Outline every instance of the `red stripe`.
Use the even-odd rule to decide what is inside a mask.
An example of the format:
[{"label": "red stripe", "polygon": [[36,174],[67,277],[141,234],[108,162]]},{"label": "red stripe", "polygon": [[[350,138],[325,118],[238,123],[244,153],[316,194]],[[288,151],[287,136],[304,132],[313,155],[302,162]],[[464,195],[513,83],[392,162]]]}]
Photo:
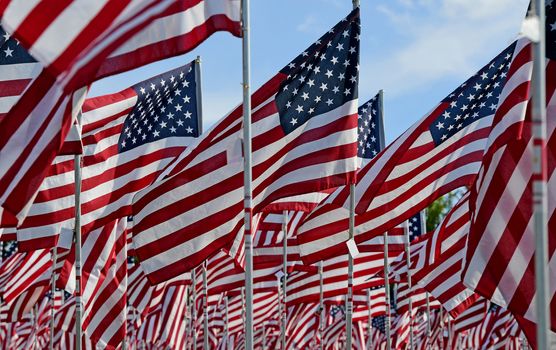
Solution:
[{"label": "red stripe", "polygon": [[33,79],[20,79],[18,80],[0,80],[0,97],[17,96],[21,95]]}]

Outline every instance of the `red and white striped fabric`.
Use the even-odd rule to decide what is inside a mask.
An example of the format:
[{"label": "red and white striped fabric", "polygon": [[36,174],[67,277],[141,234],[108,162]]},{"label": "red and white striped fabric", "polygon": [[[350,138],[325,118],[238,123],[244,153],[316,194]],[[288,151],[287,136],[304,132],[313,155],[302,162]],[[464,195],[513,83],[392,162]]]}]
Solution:
[{"label": "red and white striped fabric", "polygon": [[291,306],[288,309],[286,324],[286,348],[291,349],[302,349],[309,348],[309,344],[314,340],[319,326],[318,311],[318,303],[307,303]]},{"label": "red and white striped fabric", "polygon": [[[252,95],[252,124],[253,212],[257,212],[278,199],[299,194],[315,192],[347,183],[353,176],[356,169],[357,137],[357,99],[354,94],[357,78],[356,69],[358,41],[355,36],[359,30],[359,12],[355,9],[348,17],[292,62]],[[160,282],[195,266],[232,241],[241,230],[243,209],[242,106],[239,106],[210,130],[166,169],[163,179],[136,196],[133,203],[134,219],[134,248],[152,282]],[[353,76],[353,80],[329,81],[345,91],[341,98],[330,96],[325,107],[328,85],[317,91],[315,72],[307,66],[334,71]],[[355,49],[345,53],[348,64],[332,67],[328,60],[313,53],[329,50],[327,43],[340,42]],[[317,101],[302,99],[310,93],[324,93]],[[299,121],[297,116],[304,107],[308,113]],[[304,95],[294,96],[299,89],[304,89]],[[294,103],[300,106],[295,110],[289,109]],[[238,235],[240,241],[243,235]]]},{"label": "red and white striped fabric", "polygon": [[479,296],[463,284],[461,274],[465,257],[470,218],[469,211],[468,193],[467,192],[447,215],[429,239],[432,244],[430,255],[430,261],[413,274],[413,281],[433,295],[454,318],[477,300]]},{"label": "red and white striped fabric", "polygon": [[[531,56],[514,69],[515,88],[503,92],[505,109],[500,109],[499,136],[490,138],[480,175],[471,193],[472,217],[463,282],[470,288],[528,321],[536,321],[534,268],[535,240],[533,210],[533,158],[538,156],[532,151],[536,141],[533,136],[532,106],[528,105],[531,63]],[[556,230],[555,199],[556,164],[554,153],[556,146],[556,83],[555,38],[548,25],[556,19],[556,10],[553,5],[547,5],[547,53],[546,76],[547,128],[545,173],[548,192],[548,222],[549,296],[553,311],[556,300],[556,248],[554,237]],[[556,318],[551,316],[551,329],[556,331]],[[529,52],[527,47],[522,51]]]},{"label": "red and white striped fabric", "polygon": [[[319,298],[319,275],[317,270],[314,266],[310,271],[300,271],[292,273],[288,278],[287,291],[287,299],[288,305],[307,302],[318,302]],[[324,297],[327,298],[347,294],[347,290],[348,258],[346,254],[338,257],[333,258],[323,261],[323,285]],[[364,289],[377,285],[375,281],[369,280],[384,268],[384,253],[362,253],[354,259],[354,278],[353,282],[354,290]],[[393,252],[389,252],[391,258],[397,257],[397,253]]]},{"label": "red and white striped fabric", "polygon": [[[415,310],[426,306],[427,292],[423,289],[418,286],[413,285],[410,291],[407,283],[399,283],[397,286],[396,299],[396,304],[398,313],[404,313],[408,311],[409,307],[409,298],[411,297],[412,304],[412,308]],[[429,304],[430,308],[435,309],[440,308],[441,304],[433,297],[429,295]]]},{"label": "red and white striped fabric", "polygon": [[[450,95],[442,101],[428,114],[406,131],[358,172],[355,188],[355,241],[360,243],[378,235],[402,222],[424,208],[442,195],[462,186],[471,185],[479,170],[489,134],[498,132],[492,128],[499,91],[512,79],[506,79],[508,67],[513,54],[520,51],[520,46],[514,43],[506,49]],[[319,252],[320,258],[348,251],[345,242],[348,238],[345,232],[348,228],[349,186],[345,186],[335,192],[318,208],[312,213],[300,229],[300,252],[305,263],[315,262],[315,252]]]},{"label": "red and white striped fabric", "polygon": [[[112,220],[131,214],[131,202],[135,193],[149,185],[168,164],[185,149],[200,132],[201,123],[198,112],[196,62],[192,62],[134,85],[117,93],[87,99],[82,107],[83,141],[82,186],[81,193],[82,213],[81,220],[83,233],[98,228]],[[74,217],[74,159],[67,157],[56,157],[57,163],[51,167],[49,176],[45,180],[25,220],[18,229],[17,235],[21,249],[33,249],[51,245],[59,231],[73,227]],[[142,119],[139,128],[135,122],[140,114]],[[146,114],[145,108],[152,108],[151,113]],[[163,95],[156,91],[165,91]]]},{"label": "red and white striped fabric", "polygon": [[51,260],[50,251],[42,249],[33,252],[23,253],[16,253],[4,262],[0,268],[0,292],[4,303],[10,303],[15,300],[18,296],[35,283],[45,279],[48,280],[50,276],[52,264]]},{"label": "red and white striped fabric", "polygon": [[[0,204],[21,222],[48,168],[61,146],[80,107],[80,103],[71,97],[71,92],[89,84],[99,77],[134,68],[141,64],[187,52],[199,44],[216,30],[228,30],[239,36],[239,1],[208,0],[204,1],[142,0],[131,3],[123,3],[104,0],[92,3],[60,3],[56,1],[43,1],[37,4],[25,4],[15,1],[6,2],[0,9],[3,27],[15,36],[46,69],[34,81],[6,118],[1,122],[2,138],[0,145],[2,165],[10,163],[11,169],[0,173]],[[76,96],[78,100],[82,100],[84,88]],[[102,66],[109,55],[111,59]],[[22,143],[20,139],[31,140]]]},{"label": "red and white striped fabric", "polygon": [[485,317],[486,313],[488,309],[488,300],[481,298],[474,302],[474,304],[469,307],[455,318],[454,323],[454,332],[456,333],[463,332],[475,327],[481,323]]}]

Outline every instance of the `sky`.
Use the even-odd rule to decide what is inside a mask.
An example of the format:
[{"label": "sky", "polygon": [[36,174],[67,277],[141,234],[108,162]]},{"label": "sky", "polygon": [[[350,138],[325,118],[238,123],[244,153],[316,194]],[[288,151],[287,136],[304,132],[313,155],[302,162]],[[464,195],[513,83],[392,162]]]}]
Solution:
[{"label": "sky", "polygon": [[[359,85],[359,103],[363,104],[380,90],[384,89],[384,122],[387,143],[391,142],[420,118],[434,108],[441,100],[505,48],[518,36],[529,0],[361,0],[361,53]],[[251,0],[251,83],[253,92],[273,76],[284,66],[351,11],[352,0]],[[203,124],[206,130],[241,102],[242,63],[241,58],[241,40],[227,33],[216,33],[190,53],[148,65],[132,71],[98,81],[91,88],[90,97],[117,92],[145,79],[188,63],[200,55],[202,63]]]}]

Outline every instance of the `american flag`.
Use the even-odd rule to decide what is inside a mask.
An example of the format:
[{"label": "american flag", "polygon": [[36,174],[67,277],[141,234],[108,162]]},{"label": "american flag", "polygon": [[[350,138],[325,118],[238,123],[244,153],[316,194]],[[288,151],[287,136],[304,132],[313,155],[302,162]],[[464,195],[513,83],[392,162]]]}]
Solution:
[{"label": "american flag", "polygon": [[310,343],[316,336],[319,324],[318,313],[318,303],[307,303],[288,307],[286,329],[286,348],[308,348]]},{"label": "american flag", "polygon": [[[439,103],[432,111],[412,126],[368,164],[358,172],[355,188],[355,242],[359,243],[378,235],[407,219],[442,195],[462,186],[471,184],[478,173],[488,137],[491,132],[494,116],[497,109],[499,96],[508,79],[509,67],[515,52],[519,52],[520,47],[514,42],[474,75]],[[313,220],[302,224],[300,237],[307,243],[300,245],[304,262],[313,262],[315,253],[323,246],[328,247],[320,253],[320,258],[333,254],[338,254],[347,250],[345,242],[348,238],[345,233],[348,227],[349,187],[345,186],[329,197],[327,203],[311,214]]]},{"label": "american flag", "polygon": [[[99,77],[134,68],[141,64],[187,52],[196,46],[217,30],[227,30],[239,36],[239,12],[240,2],[236,0],[215,0],[192,3],[188,1],[160,0],[153,2],[146,0],[129,3],[117,3],[106,0],[94,2],[73,2],[61,5],[56,0],[48,0],[26,7],[17,1],[7,1],[0,11],[2,25],[8,32],[13,33],[39,62],[46,68],[33,82],[6,118],[1,121],[2,139],[0,143],[1,160],[0,185],[0,203],[8,213],[21,222],[49,167],[61,146],[80,108],[86,91],[84,87]],[[191,39],[176,45],[182,39]],[[156,53],[150,53],[150,49],[157,49]],[[111,60],[103,64],[109,55]],[[37,23],[42,24],[37,32]]]},{"label": "american flag", "polygon": [[[355,9],[351,14],[285,67],[273,78],[253,94],[252,143],[254,212],[260,211],[265,205],[283,197],[312,192],[345,184],[353,177],[356,166],[356,124],[359,30],[359,12]],[[243,205],[243,159],[241,149],[242,110],[241,105],[218,123],[199,140],[196,145],[181,155],[164,173],[165,179],[153,185],[135,198],[133,206],[134,214],[134,239],[135,249],[152,281],[159,282],[198,264],[234,239],[242,227]]]},{"label": "american flag", "polygon": [[413,281],[431,293],[443,306],[454,319],[477,300],[479,296],[463,284],[461,274],[465,257],[470,218],[469,211],[468,193],[466,193],[447,215],[429,239],[433,243],[430,249],[430,260],[413,275]]},{"label": "american flag", "polygon": [[[82,232],[88,232],[113,220],[131,213],[131,202],[134,194],[149,185],[164,168],[200,134],[201,123],[197,93],[198,84],[196,70],[196,61],[133,85],[117,93],[87,99],[83,106],[83,158],[81,200],[82,210]],[[73,158],[57,157],[58,162],[51,168],[51,174],[42,185],[26,219],[18,230],[17,235],[22,249],[35,249],[42,246],[50,246],[61,229],[73,228],[74,214],[74,191]]]},{"label": "american flag", "polygon": [[13,38],[0,26],[0,76],[2,77],[0,81],[0,121],[4,117],[19,98],[34,78],[41,72],[42,66]]},{"label": "american flag", "polygon": [[[500,103],[509,107],[500,111],[500,137],[490,140],[480,175],[471,191],[472,218],[467,250],[464,283],[482,295],[532,323],[536,323],[534,263],[535,247],[533,211],[533,163],[535,139],[533,135],[532,108],[529,99],[530,74],[522,74],[530,71],[532,66],[531,57],[517,62],[512,67],[516,87],[503,92],[505,99]],[[546,11],[546,89],[547,116],[546,156],[543,169],[548,191],[548,208],[546,225],[548,229],[549,291],[550,306],[556,302],[554,291],[555,282],[554,235],[556,229],[555,200],[555,171],[556,165],[554,154],[556,147],[555,101],[556,37],[552,24],[556,21],[556,9],[554,4],[547,2]],[[550,321],[552,330],[556,330],[556,319],[553,314]],[[508,117],[514,124],[502,123]],[[529,54],[528,45],[522,50]]]}]

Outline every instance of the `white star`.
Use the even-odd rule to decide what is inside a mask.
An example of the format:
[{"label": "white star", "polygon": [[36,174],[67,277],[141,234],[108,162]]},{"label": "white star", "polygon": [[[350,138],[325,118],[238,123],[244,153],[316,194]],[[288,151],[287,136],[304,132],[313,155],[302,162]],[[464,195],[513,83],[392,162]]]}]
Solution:
[{"label": "white star", "polygon": [[126,147],[126,141],[122,141],[121,145],[123,149],[124,148]]},{"label": "white star", "polygon": [[333,74],[331,70],[326,70],[328,71],[324,74],[329,78],[330,78],[334,75]]},{"label": "white star", "polygon": [[346,96],[350,94],[351,93],[350,89],[346,89],[344,92],[344,96],[345,94]]},{"label": "white star", "polygon": [[305,101],[306,100],[309,98],[309,94],[306,92],[305,91],[302,95],[302,97]]},{"label": "white star", "polygon": [[295,68],[295,63],[293,62],[291,62],[288,66],[290,69]]},{"label": "white star", "polygon": [[328,99],[326,102],[327,105],[329,106],[333,104],[333,103],[332,99]]},{"label": "white star", "polygon": [[184,122],[184,121],[180,119],[177,121],[177,125],[179,126],[183,126]]},{"label": "white star", "polygon": [[10,36],[6,31],[3,36],[4,38],[4,40],[5,42],[9,40]]},{"label": "white star", "polygon": [[176,132],[176,128],[172,126],[170,129],[171,132],[174,133]]},{"label": "white star", "polygon": [[343,48],[343,44],[339,43],[338,44],[336,48],[337,50],[341,51],[345,48]]},{"label": "white star", "polygon": [[438,122],[436,126],[439,130],[443,128],[444,128],[444,123]]},{"label": "white star", "polygon": [[313,114],[314,112],[314,108],[310,108],[308,112],[308,114]]},{"label": "white star", "polygon": [[445,119],[450,118],[450,113],[447,111],[446,110],[443,114],[443,115]]},{"label": "white star", "polygon": [[303,112],[303,107],[304,106],[298,105],[296,109],[297,112],[299,113]]},{"label": "white star", "polygon": [[350,53],[355,53],[356,52],[356,48],[354,47],[350,47],[349,52]]},{"label": "white star", "polygon": [[338,60],[334,55],[331,60],[331,63],[335,65],[336,64],[338,63]]},{"label": "white star", "polygon": [[290,122],[292,125],[298,124],[297,123],[297,119],[296,118],[292,118]]},{"label": "white star", "polygon": [[145,94],[146,91],[143,86],[142,88],[141,86],[140,91],[142,94]]},{"label": "white star", "polygon": [[185,79],[182,83],[182,87],[189,87],[189,82],[186,80]]},{"label": "white star", "polygon": [[346,59],[343,64],[345,66],[343,67],[347,67],[351,64],[350,63],[348,59]]},{"label": "white star", "polygon": [[151,90],[155,90],[156,88],[156,86],[152,83],[150,84]]},{"label": "white star", "polygon": [[175,107],[176,111],[181,111],[182,110],[182,106],[179,104],[178,103]]},{"label": "white star", "polygon": [[175,92],[175,96],[180,95],[181,94],[181,90],[180,89],[176,89]]},{"label": "white star", "polygon": [[183,101],[184,103],[188,103],[190,102],[190,98],[187,94],[184,98],[183,96]]},{"label": "white star", "polygon": [[320,96],[316,96],[314,100],[314,102],[318,103],[319,102],[321,101],[321,97]]},{"label": "white star", "polygon": [[328,89],[327,85],[328,84],[322,83],[320,87],[320,90],[321,88],[323,92]]},{"label": "white star", "polygon": [[335,93],[338,93],[339,91],[339,90],[338,86],[335,86],[332,91]]},{"label": "white star", "polygon": [[350,79],[350,82],[355,83],[357,80],[358,79],[354,76],[353,75]]},{"label": "white star", "polygon": [[186,129],[187,133],[192,133],[193,131],[194,130],[190,127],[189,127]]},{"label": "white star", "polygon": [[6,48],[8,49],[4,50],[6,58],[7,57],[13,57],[13,50],[8,47]]},{"label": "white star", "polygon": [[483,80],[488,78],[488,74],[485,72],[484,71],[481,75],[481,77]]},{"label": "white star", "polygon": [[347,30],[345,30],[342,34],[343,37],[348,37],[349,35],[349,31]]},{"label": "white star", "polygon": [[161,86],[165,86],[165,82],[166,84],[165,80],[161,79],[160,84],[161,82]]},{"label": "white star", "polygon": [[175,81],[175,77],[173,75],[170,77],[170,81],[173,82]]},{"label": "white star", "polygon": [[160,127],[163,128],[165,128],[167,125],[167,123],[163,121],[163,122],[160,123]]},{"label": "white star", "polygon": [[307,83],[310,87],[313,87],[314,85],[315,84],[313,79],[309,79]]},{"label": "white star", "polygon": [[302,83],[305,81],[305,76],[300,76],[298,80]]},{"label": "white star", "polygon": [[135,136],[132,140],[132,142],[134,145],[137,141],[136,137]]},{"label": "white star", "polygon": [[494,111],[495,109],[496,111],[497,107],[493,102],[489,108]]},{"label": "white star", "polygon": [[345,79],[345,75],[344,73],[340,73],[338,77],[339,80],[342,81]]},{"label": "white star", "polygon": [[186,111],[185,115],[184,113],[186,119],[191,119],[192,113],[190,111]]},{"label": "white star", "polygon": [[289,108],[291,107],[291,101],[289,101],[286,103],[286,107]]}]

